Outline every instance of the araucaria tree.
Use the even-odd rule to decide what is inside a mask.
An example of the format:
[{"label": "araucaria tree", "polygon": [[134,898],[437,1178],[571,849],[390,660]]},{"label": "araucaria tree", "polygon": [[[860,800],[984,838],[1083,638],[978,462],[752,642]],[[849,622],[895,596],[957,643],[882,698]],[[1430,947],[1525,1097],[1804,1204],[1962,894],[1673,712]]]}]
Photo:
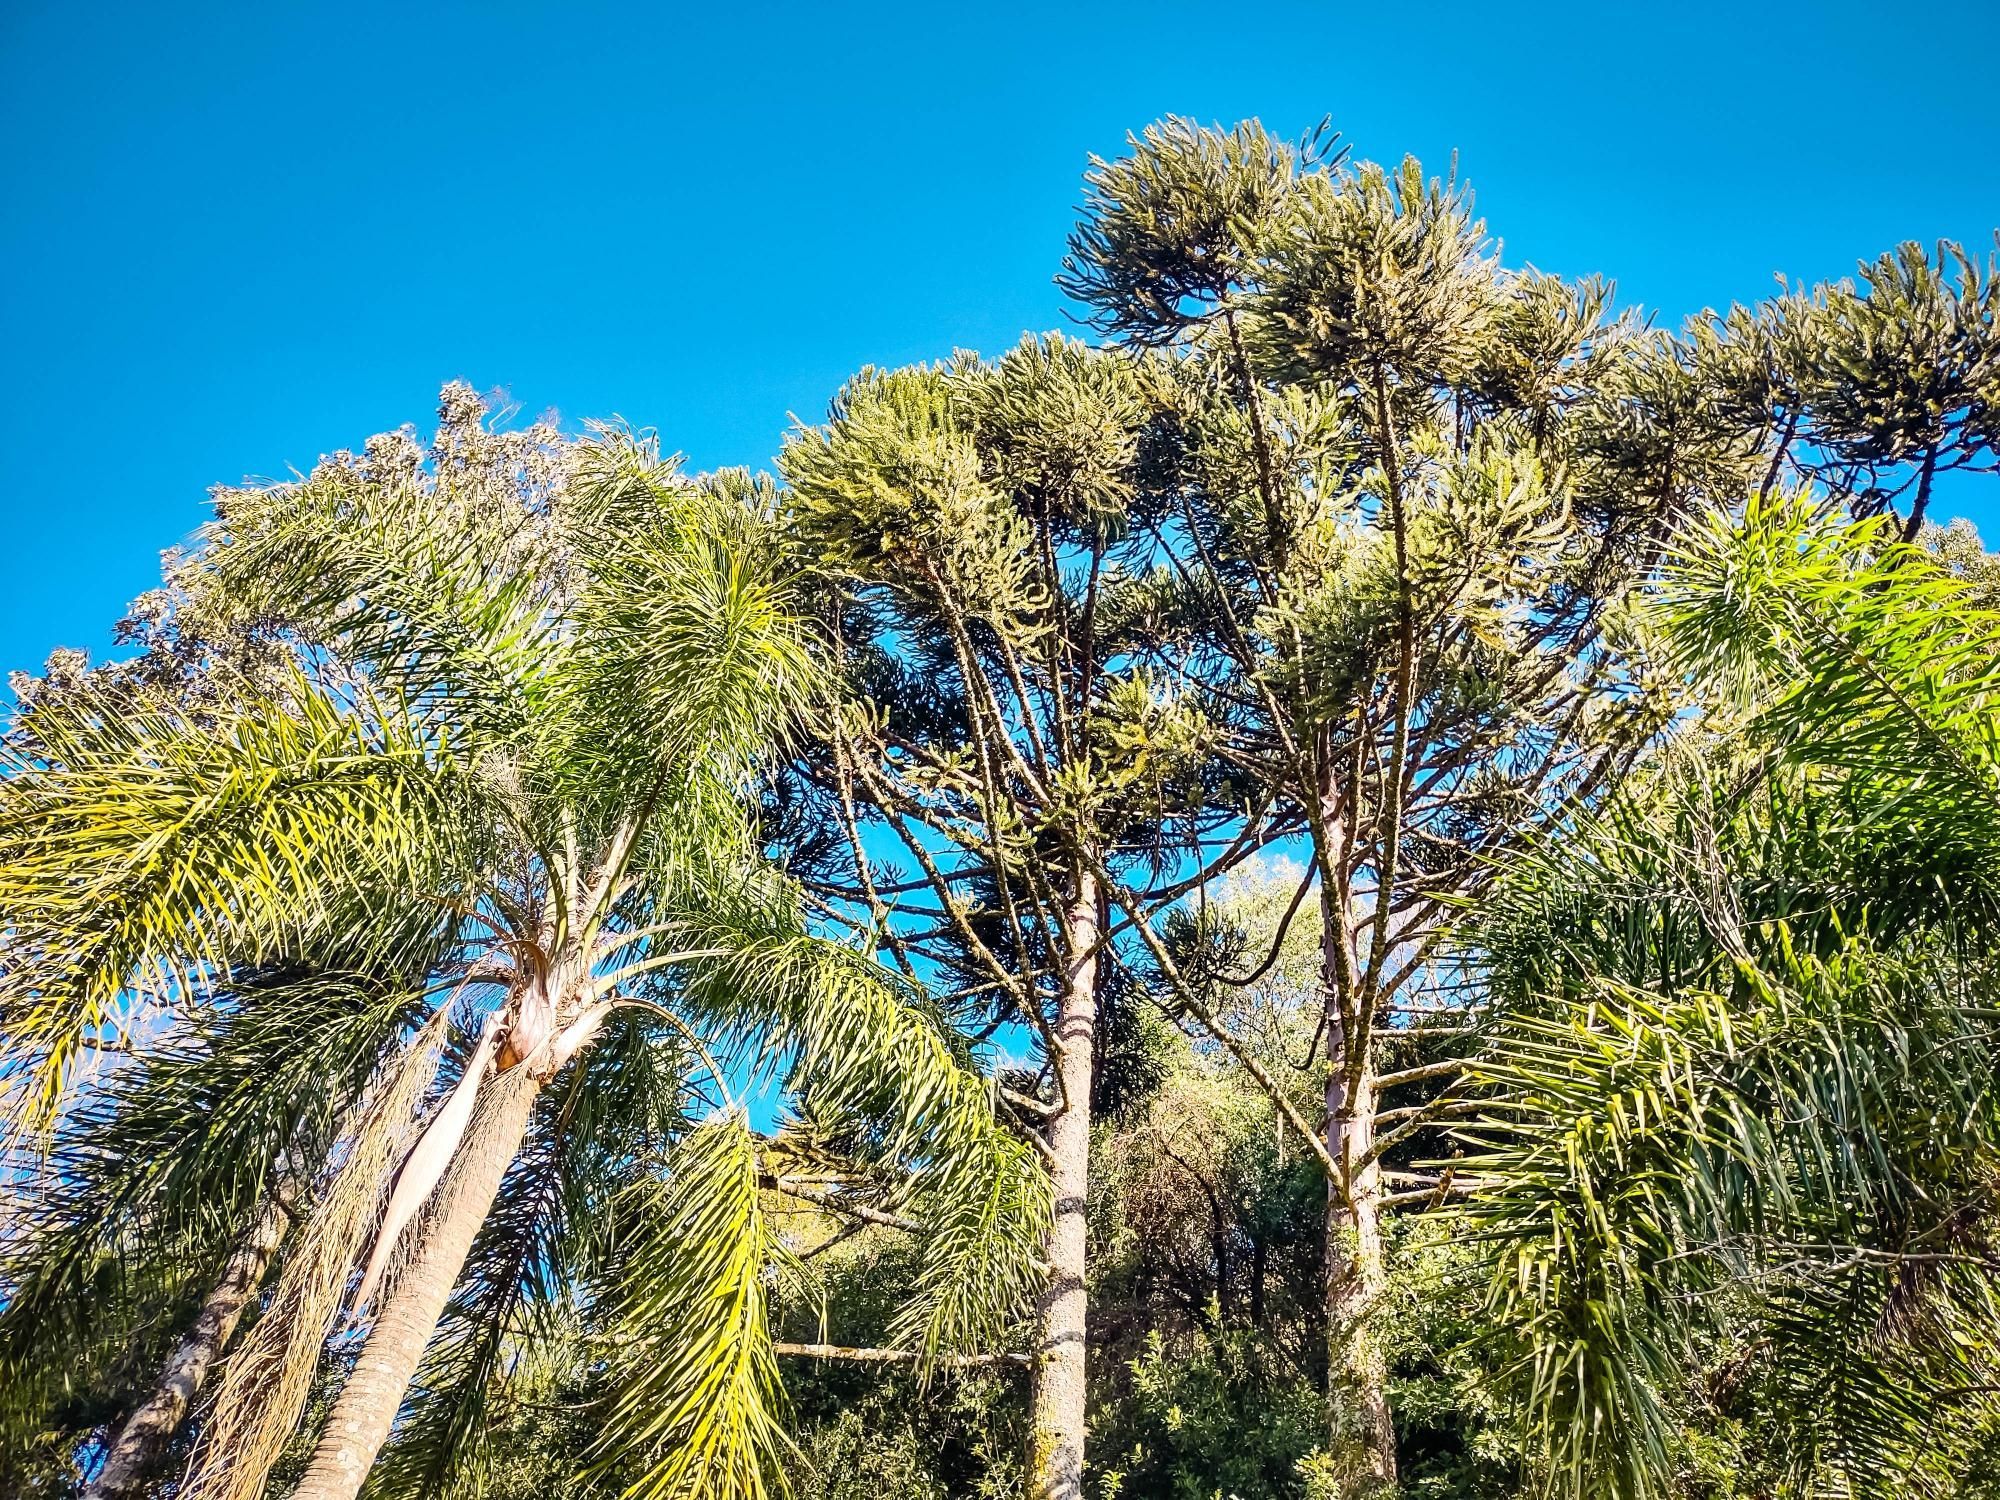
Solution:
[{"label": "araucaria tree", "polygon": [[1151,547],[1145,465],[1161,409],[1157,370],[1053,336],[1029,340],[999,360],[861,374],[839,395],[827,426],[797,434],[782,456],[796,539],[839,585],[827,621],[846,697],[826,723],[814,781],[836,840],[821,889],[965,1030],[1035,1058],[1008,1104],[1046,1155],[1055,1198],[1038,1324],[1028,1485],[1036,1500],[1082,1495],[1086,1414],[1086,1222],[1097,1039],[1120,987],[1108,890],[1136,871],[1140,901],[1165,900],[1197,883],[1206,840],[1227,829],[1200,704],[1146,669],[1135,585]]},{"label": "araucaria tree", "polygon": [[[1705,414],[1673,346],[1606,315],[1607,289],[1501,267],[1462,189],[1403,167],[1348,166],[1318,139],[1295,151],[1248,125],[1226,132],[1171,122],[1135,140],[1130,157],[1096,166],[1064,282],[1136,359],[1167,357],[1179,397],[1171,503],[1160,505],[1159,589],[1195,643],[1187,670],[1238,702],[1220,751],[1272,795],[1271,817],[1304,837],[1310,858],[1293,910],[1316,894],[1323,980],[1316,1034],[1324,1038],[1325,1106],[1318,1132],[1328,1179],[1327,1305],[1332,1474],[1353,1493],[1395,1481],[1395,1432],[1373,1320],[1386,1277],[1382,1212],[1394,1202],[1436,1203],[1453,1185],[1386,1165],[1460,1107],[1438,1089],[1456,1068],[1429,1028],[1464,1018],[1449,941],[1456,920],[1510,843],[1571,816],[1626,766],[1659,721],[1607,631],[1608,615],[1646,574],[1675,519],[1755,472],[1751,440]],[[1238,974],[1198,952],[1221,937],[1184,922],[1182,956],[1163,967],[1192,1013],[1229,1041],[1215,1017]]]}]

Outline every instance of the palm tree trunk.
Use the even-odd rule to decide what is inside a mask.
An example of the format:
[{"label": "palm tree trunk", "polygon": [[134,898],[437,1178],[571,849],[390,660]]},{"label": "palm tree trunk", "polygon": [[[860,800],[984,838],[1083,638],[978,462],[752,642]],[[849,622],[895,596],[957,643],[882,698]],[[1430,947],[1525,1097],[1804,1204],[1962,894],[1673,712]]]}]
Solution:
[{"label": "palm tree trunk", "polygon": [[1039,1308],[1041,1343],[1032,1406],[1029,1488],[1030,1500],[1081,1500],[1087,1408],[1086,1344],[1086,1203],[1088,1184],[1100,894],[1094,874],[1081,872],[1066,920],[1069,962],[1054,1032],[1062,1053],[1056,1062],[1064,1104],[1050,1124],[1055,1207],[1049,1242],[1049,1275]]},{"label": "palm tree trunk", "polygon": [[440,1190],[438,1203],[420,1229],[415,1251],[385,1299],[353,1370],[339,1396],[294,1500],[354,1500],[389,1432],[425,1350],[461,1274],[473,1241],[488,1217],[505,1174],[523,1142],[542,1083],[526,1066],[497,1075]]},{"label": "palm tree trunk", "polygon": [[291,1221],[282,1199],[283,1187],[276,1187],[266,1198],[249,1227],[228,1256],[221,1274],[189,1329],[166,1360],[152,1394],[128,1416],[111,1441],[102,1467],[83,1493],[83,1500],[114,1500],[137,1493],[163,1459],[215,1360],[231,1340],[246,1308],[257,1293]]},{"label": "palm tree trunk", "polygon": [[1330,1437],[1332,1454],[1350,1485],[1342,1494],[1365,1495],[1393,1487],[1397,1471],[1393,1415],[1386,1390],[1386,1367],[1372,1318],[1387,1279],[1381,1227],[1379,1164],[1352,1167],[1372,1146],[1377,1090],[1370,1046],[1355,1069],[1341,1055],[1337,1027],[1328,1046],[1334,1066],[1327,1087],[1327,1141],[1330,1153],[1343,1164],[1345,1180],[1328,1184],[1326,1304],[1328,1328]]}]

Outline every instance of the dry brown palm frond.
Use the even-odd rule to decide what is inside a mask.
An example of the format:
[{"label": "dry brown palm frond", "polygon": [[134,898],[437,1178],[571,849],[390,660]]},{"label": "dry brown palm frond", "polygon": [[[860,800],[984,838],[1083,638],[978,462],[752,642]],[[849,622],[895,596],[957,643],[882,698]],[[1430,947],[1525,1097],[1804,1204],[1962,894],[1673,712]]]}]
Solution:
[{"label": "dry brown palm frond", "polygon": [[226,1365],[181,1491],[184,1500],[260,1500],[270,1470],[293,1437],[310,1394],[324,1342],[340,1312],[350,1274],[380,1215],[386,1184],[408,1150],[447,1037],[451,1007],[445,1005],[384,1072],[356,1109],[343,1160],[300,1232],[264,1314]]}]

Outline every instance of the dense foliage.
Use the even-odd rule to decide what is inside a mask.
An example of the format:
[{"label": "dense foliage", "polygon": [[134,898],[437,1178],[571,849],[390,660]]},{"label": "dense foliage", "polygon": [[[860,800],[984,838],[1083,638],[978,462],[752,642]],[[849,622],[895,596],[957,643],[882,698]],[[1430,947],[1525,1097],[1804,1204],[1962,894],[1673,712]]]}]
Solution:
[{"label": "dense foliage", "polygon": [[512,425],[463,386],[447,386],[434,441],[388,433],[288,484],[218,492],[215,519],[120,629],[130,653],[20,677],[0,775],[1,1489],[32,1495],[943,1498],[2000,1496],[2000,565],[1941,511],[2000,464],[2000,280],[1956,246],[1902,246],[1842,282],[1657,330],[1595,281],[1506,266],[1457,181],[1349,161],[1336,140],[1166,122],[1093,167],[1060,281],[1097,333],[853,377],[764,477],[682,474],[647,435]]}]

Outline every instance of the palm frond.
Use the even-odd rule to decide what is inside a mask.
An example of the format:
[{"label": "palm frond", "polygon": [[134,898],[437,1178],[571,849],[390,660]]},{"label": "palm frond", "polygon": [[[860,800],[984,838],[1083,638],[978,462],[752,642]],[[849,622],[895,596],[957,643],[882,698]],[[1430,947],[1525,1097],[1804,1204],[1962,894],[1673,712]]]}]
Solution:
[{"label": "palm frond", "polygon": [[389,690],[450,720],[491,747],[532,739],[541,680],[562,643],[563,554],[528,454],[558,469],[567,458],[553,431],[517,446],[510,463],[472,413],[448,424],[427,467],[413,448],[401,454],[333,455],[301,481],[228,493],[204,536],[199,568],[187,570],[183,581],[215,609],[289,631],[308,646],[333,651],[345,666],[362,669]]},{"label": "palm frond", "polygon": [[[1780,924],[1730,993],[1686,992],[1670,1000],[1606,982],[1592,998],[1557,1001],[1497,1028],[1471,1074],[1498,1102],[1491,1115],[1461,1132],[1482,1187],[1465,1209],[1471,1226],[1497,1246],[1489,1303],[1515,1354],[1506,1377],[1522,1397],[1534,1436],[1569,1493],[1644,1496],[1665,1493],[1670,1421],[1684,1353],[1718,1289],[1749,1284],[1772,1300],[1773,1340],[1795,1377],[1856,1371],[1842,1386],[1842,1444],[1800,1447],[1804,1459],[1838,1461],[1855,1493],[1870,1493],[1891,1458],[1910,1459],[1916,1448],[1890,1451],[1888,1435],[1918,1436],[1906,1419],[1923,1394],[1970,1383],[1962,1342],[1887,1317],[1891,1286],[1917,1287],[1940,1260],[1991,1289],[2000,1284],[1979,1247],[1994,1210],[1996,1108],[1991,1084],[2000,1036],[1929,953],[1895,959],[1859,938],[1828,960],[1797,951]],[[1836,1316],[1871,1278],[1876,1287],[1863,1339]],[[1926,1293],[1909,1306],[1942,1306]]]},{"label": "palm frond", "polygon": [[730,957],[691,964],[680,980],[690,998],[720,1023],[755,1030],[761,1018],[783,1019],[770,1033],[787,1050],[789,1088],[812,1111],[867,1131],[871,1158],[899,1175],[903,1198],[929,1226],[921,1275],[896,1323],[929,1362],[941,1353],[972,1352],[988,1345],[1029,1303],[1042,1278],[1041,1251],[1053,1205],[1050,1181],[1028,1144],[1003,1129],[994,1112],[993,1085],[969,1066],[934,1013],[892,972],[860,953],[799,930],[779,881],[742,890],[734,907],[713,906],[686,926],[686,944],[727,952]]},{"label": "palm frond", "polygon": [[374,701],[359,712],[301,684],[287,702],[240,706],[211,721],[191,724],[163,705],[95,716],[80,705],[38,712],[35,759],[13,762],[0,782],[0,903],[6,906],[4,1042],[17,1128],[51,1120],[82,1049],[192,995],[206,977],[320,947],[394,960],[393,945],[407,936],[408,892],[449,890],[463,874],[479,831],[480,786],[437,757],[437,741],[390,702]]},{"label": "palm frond", "polygon": [[[2000,615],[1981,606],[1974,590],[1923,549],[1891,540],[1886,517],[1852,523],[1804,498],[1753,501],[1739,522],[1718,515],[1690,535],[1668,575],[1662,610],[1666,638],[1681,665],[1699,681],[1753,711],[1752,736],[1787,760],[1838,769],[1867,803],[1870,822],[1886,831],[1912,819],[1939,836],[1991,851],[2000,829]],[[1985,890],[1955,892],[1965,916],[1989,916],[1995,866],[1987,865]]]},{"label": "palm frond", "polygon": [[568,505],[602,519],[570,530],[580,584],[572,615],[577,646],[550,680],[575,741],[566,751],[589,765],[610,761],[644,782],[701,765],[738,790],[743,776],[785,732],[819,679],[803,626],[792,611],[771,530],[768,501],[747,481],[686,481],[652,440],[620,429],[602,429],[579,450]]},{"label": "palm frond", "polygon": [[117,1405],[151,1374],[182,1303],[209,1286],[239,1228],[275,1193],[301,1212],[304,1194],[328,1153],[343,1109],[414,1014],[416,995],[397,979],[290,966],[240,977],[204,998],[205,1023],[196,1033],[161,1046],[102,1083],[69,1112],[36,1177],[36,1189],[0,1260],[0,1370],[0,1425],[49,1422],[52,1402]]},{"label": "palm frond", "polygon": [[618,1385],[599,1455],[599,1467],[638,1472],[626,1493],[641,1498],[701,1494],[714,1500],[763,1500],[786,1489],[778,1463],[789,1447],[780,1422],[782,1390],[770,1333],[768,1271],[787,1252],[761,1210],[758,1142],[740,1114],[717,1116],[685,1138],[673,1155],[668,1176],[639,1186],[632,1207],[638,1226],[623,1258],[625,1270],[615,1293],[621,1342],[614,1355]]}]

